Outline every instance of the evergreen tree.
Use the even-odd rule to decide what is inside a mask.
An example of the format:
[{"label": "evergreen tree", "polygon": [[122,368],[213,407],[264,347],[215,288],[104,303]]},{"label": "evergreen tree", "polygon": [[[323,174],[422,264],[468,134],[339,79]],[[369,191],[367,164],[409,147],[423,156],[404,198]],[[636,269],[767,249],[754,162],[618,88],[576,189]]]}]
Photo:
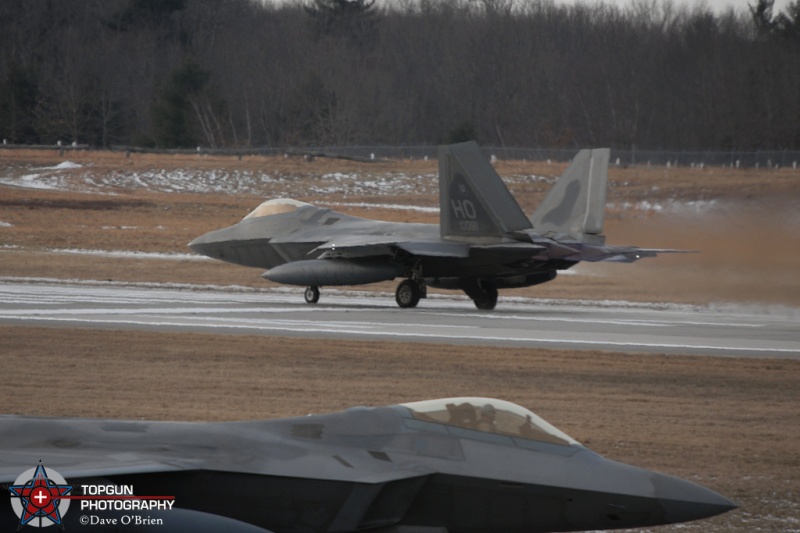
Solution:
[{"label": "evergreen tree", "polygon": [[195,61],[188,61],[174,72],[169,83],[160,90],[160,96],[152,108],[152,115],[155,125],[155,132],[154,139],[157,146],[169,148],[185,148],[197,146],[200,138],[196,131],[192,126],[193,112],[190,98],[202,94],[208,83],[210,76],[210,72],[202,68]]}]

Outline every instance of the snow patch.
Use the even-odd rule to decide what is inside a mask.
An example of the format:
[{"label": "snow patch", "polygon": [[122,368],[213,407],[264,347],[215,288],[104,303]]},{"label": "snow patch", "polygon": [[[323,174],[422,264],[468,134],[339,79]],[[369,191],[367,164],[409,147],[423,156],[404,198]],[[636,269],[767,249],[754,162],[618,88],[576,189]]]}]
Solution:
[{"label": "snow patch", "polygon": [[54,178],[40,174],[26,174],[14,181],[0,180],[0,183],[2,183],[24,188],[43,190],[58,190],[63,189],[63,180],[61,180],[57,177]]},{"label": "snow patch", "polygon": [[[107,171],[67,161],[51,167],[10,167],[0,170],[0,184],[23,188],[113,194],[120,190],[143,189],[155,192],[168,192],[213,193],[255,196],[265,198],[302,198],[312,196],[358,197],[355,202],[332,204],[350,207],[379,208],[435,213],[439,208],[395,203],[395,199],[413,203],[415,198],[429,198],[438,196],[438,176],[436,172],[415,174],[398,171],[374,172],[332,172],[319,175],[269,173],[260,170],[240,169],[179,168],[175,169],[120,169]],[[619,211],[687,215],[705,214],[712,210],[718,211],[726,207],[725,203],[714,200],[687,201],[674,199],[661,201],[644,200],[609,203],[607,208]],[[552,184],[557,178],[528,174],[516,174],[503,178],[507,184]],[[375,198],[376,202],[357,202],[363,197]],[[390,201],[381,203],[382,197]]]},{"label": "snow patch", "polygon": [[45,169],[52,170],[72,169],[77,168],[82,168],[83,165],[68,161],[65,161],[53,167],[45,167]]},{"label": "snow patch", "polygon": [[721,207],[720,203],[716,200],[681,201],[671,200],[664,202],[652,202],[645,200],[637,202],[608,203],[606,207],[611,210],[632,211],[640,211],[653,213],[667,213],[679,215],[696,214],[703,214]]},{"label": "snow patch", "polygon": [[61,254],[84,255],[113,258],[147,259],[170,260],[179,260],[202,261],[210,260],[208,257],[195,254],[173,253],[142,252],[115,250],[97,250],[75,249],[47,249],[48,252]]}]

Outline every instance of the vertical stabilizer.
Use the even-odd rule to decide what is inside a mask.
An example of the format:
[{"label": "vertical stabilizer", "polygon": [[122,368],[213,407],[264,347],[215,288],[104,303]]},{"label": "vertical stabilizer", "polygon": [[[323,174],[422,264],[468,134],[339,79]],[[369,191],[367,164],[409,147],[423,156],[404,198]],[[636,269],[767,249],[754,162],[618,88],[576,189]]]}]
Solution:
[{"label": "vertical stabilizer", "polygon": [[604,223],[608,167],[610,149],[582,149],[575,157],[564,173],[550,190],[542,203],[532,215],[531,220],[537,233],[550,237],[558,238],[568,237],[583,242],[601,242],[605,239],[602,234]]},{"label": "vertical stabilizer", "polygon": [[508,233],[531,228],[531,224],[502,180],[484,156],[477,143],[471,142],[442,146],[439,149],[440,225],[441,237],[446,238],[464,239],[475,238],[499,238]]}]

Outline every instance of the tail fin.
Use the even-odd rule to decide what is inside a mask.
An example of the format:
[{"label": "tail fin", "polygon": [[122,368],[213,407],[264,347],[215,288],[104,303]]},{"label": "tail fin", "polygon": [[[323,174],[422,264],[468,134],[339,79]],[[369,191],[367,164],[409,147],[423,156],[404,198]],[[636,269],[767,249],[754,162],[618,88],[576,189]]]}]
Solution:
[{"label": "tail fin", "polygon": [[575,157],[567,169],[548,193],[544,200],[532,215],[531,220],[537,233],[550,237],[558,238],[568,237],[578,241],[599,244],[604,243],[603,229],[604,223],[608,167],[610,149],[582,149]]},{"label": "tail fin", "polygon": [[442,238],[498,238],[508,233],[531,228],[531,224],[499,176],[484,156],[475,141],[443,146],[439,148],[440,226],[440,230]]}]

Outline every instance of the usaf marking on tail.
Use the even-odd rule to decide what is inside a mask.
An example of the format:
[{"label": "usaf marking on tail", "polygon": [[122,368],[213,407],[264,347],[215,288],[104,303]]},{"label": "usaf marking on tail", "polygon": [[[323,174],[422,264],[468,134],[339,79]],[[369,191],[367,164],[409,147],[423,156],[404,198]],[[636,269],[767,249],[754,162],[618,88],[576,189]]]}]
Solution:
[{"label": "usaf marking on tail", "polygon": [[581,261],[608,261],[631,262],[663,252],[675,251],[606,245],[603,233],[609,149],[581,150],[529,219],[474,141],[439,147],[440,224],[396,223],[363,219],[289,199],[267,200],[236,225],[202,235],[188,245],[197,253],[236,264],[267,269],[262,277],[278,283],[306,286],[305,301],[316,304],[321,286],[358,285],[403,278],[395,292],[399,307],[415,307],[430,287],[465,291],[479,309],[491,310],[496,306],[499,289],[531,286],[553,280],[559,271],[569,269]]}]

